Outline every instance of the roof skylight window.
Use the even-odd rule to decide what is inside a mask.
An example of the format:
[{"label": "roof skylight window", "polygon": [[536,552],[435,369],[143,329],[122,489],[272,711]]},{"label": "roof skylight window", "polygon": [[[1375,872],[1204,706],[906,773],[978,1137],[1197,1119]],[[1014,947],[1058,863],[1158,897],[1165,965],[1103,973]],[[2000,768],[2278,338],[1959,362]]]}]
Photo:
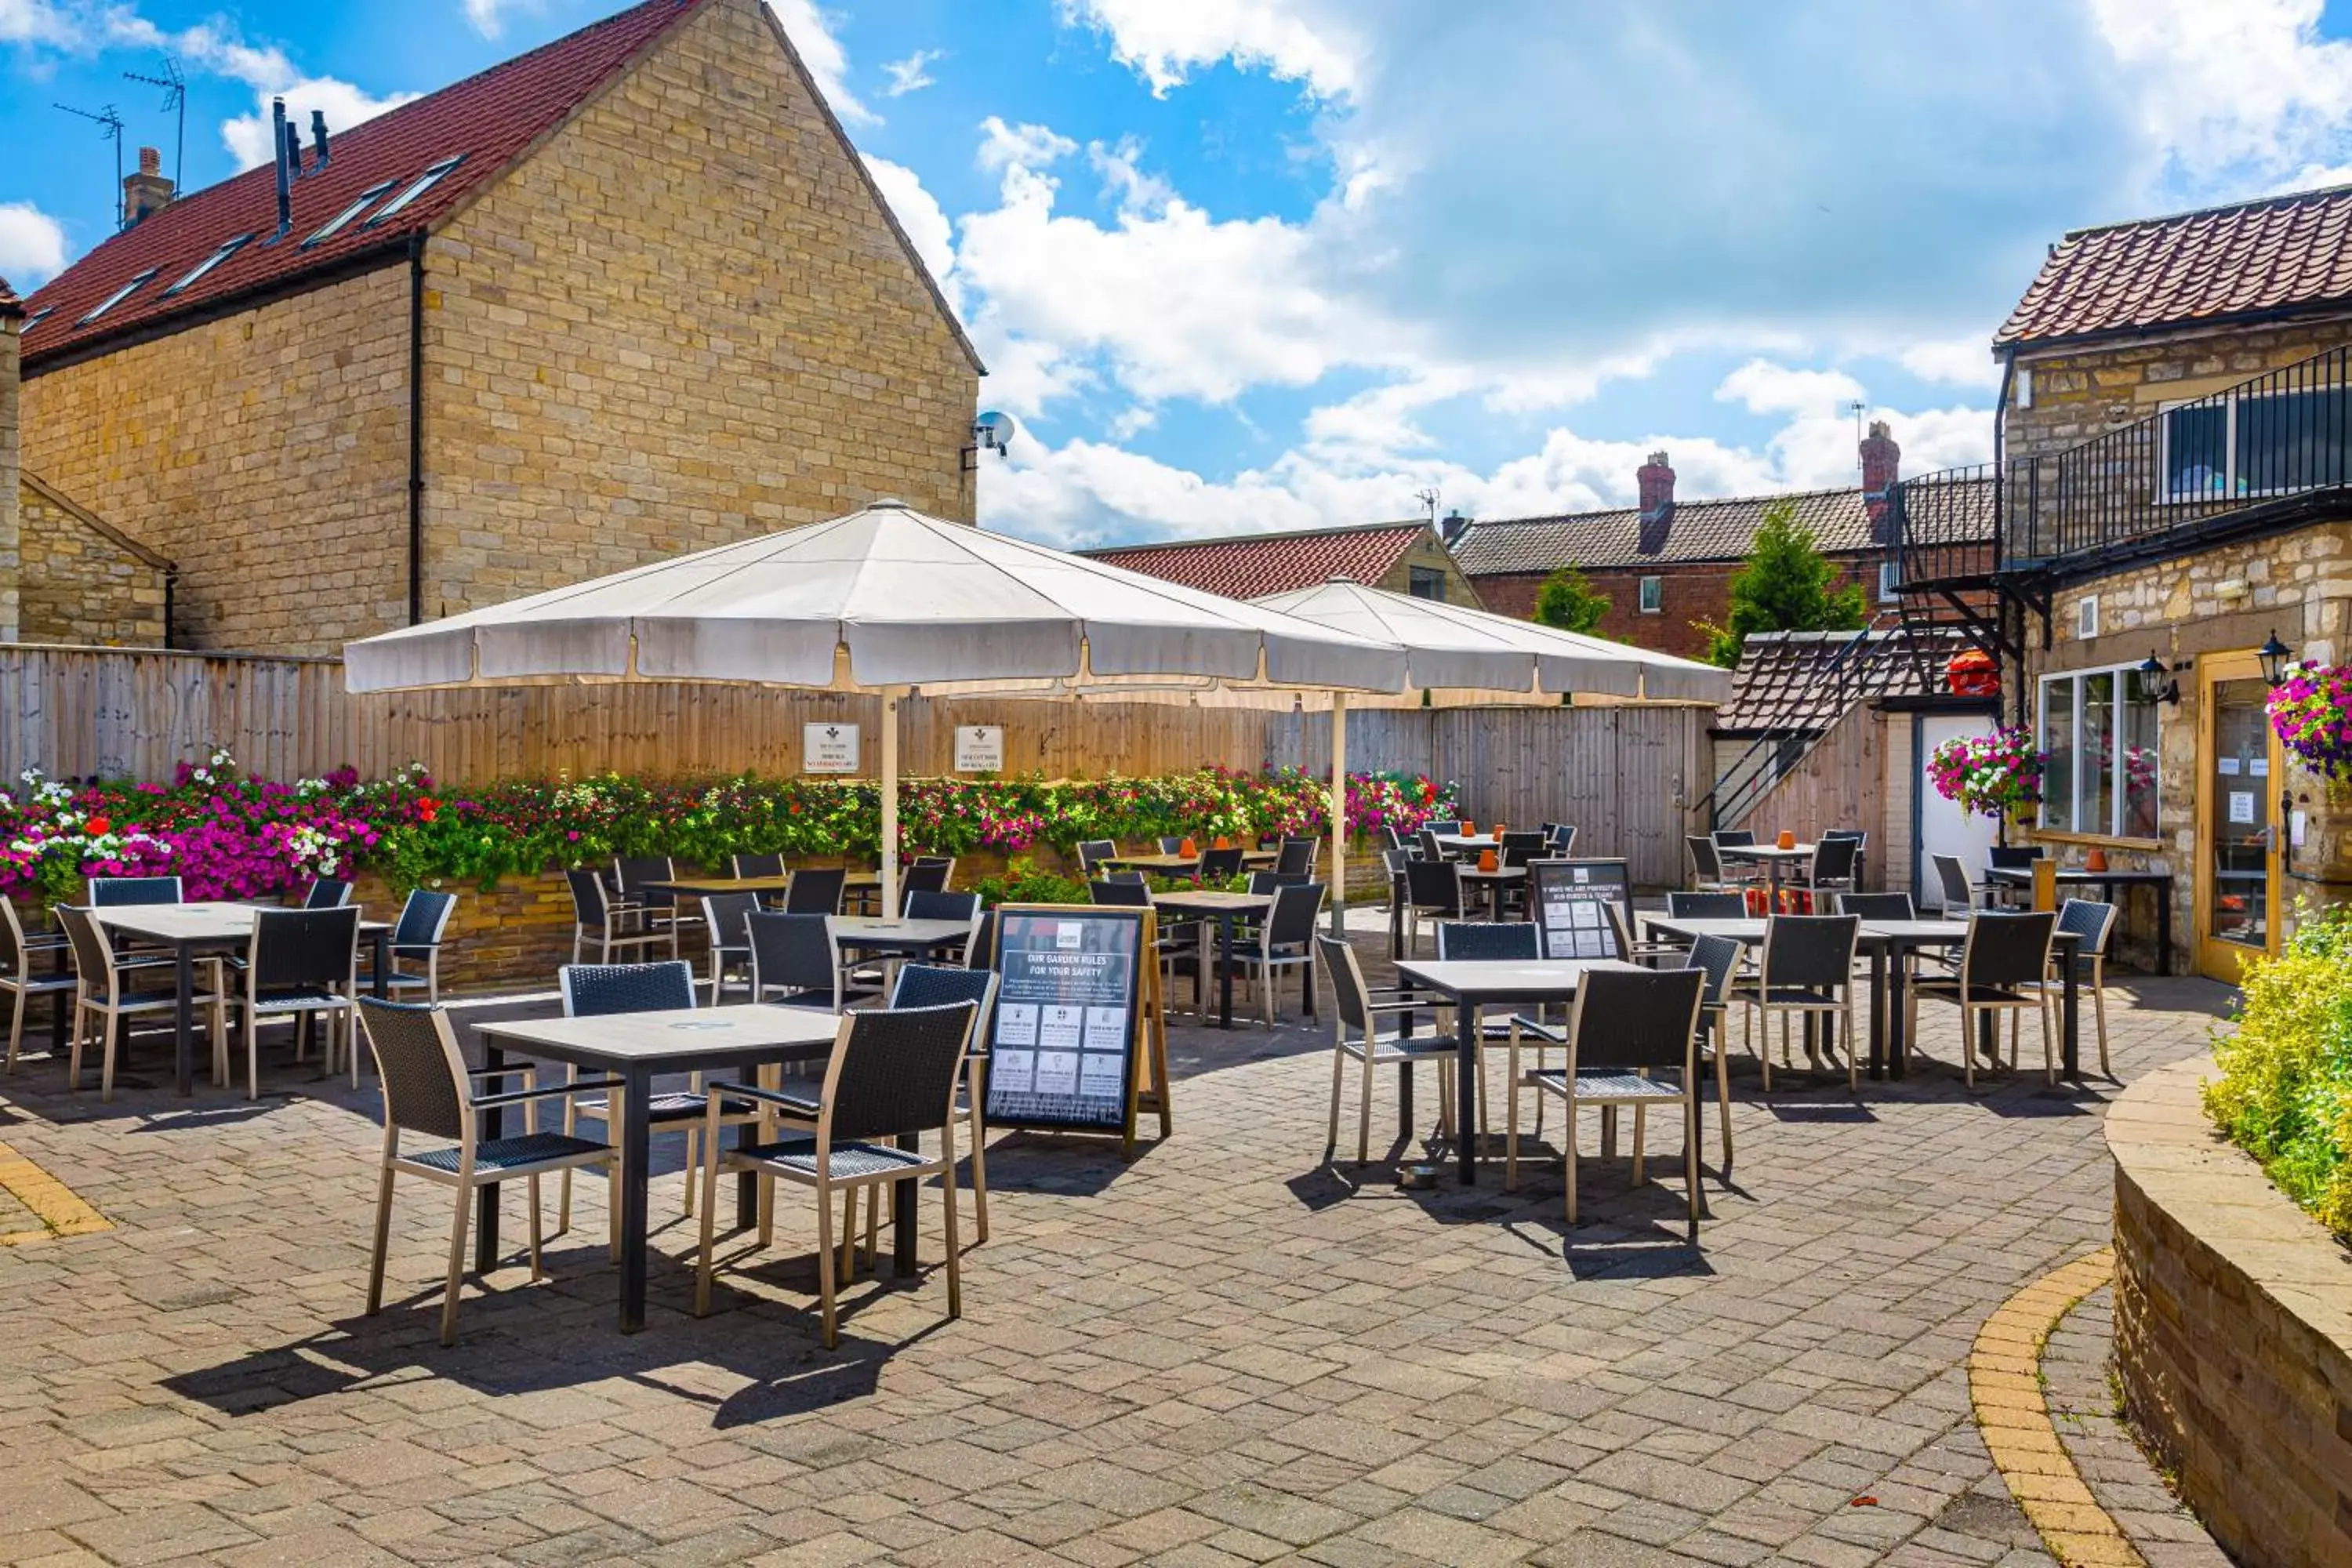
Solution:
[{"label": "roof skylight window", "polygon": [[164,291],[163,298],[169,298],[182,293],[248,243],[254,237],[248,233],[235,237],[224,243],[213,253],[194,267]]},{"label": "roof skylight window", "polygon": [[78,321],[76,325],[85,325],[96,321],[142,286],[157,275],[158,268],[150,268],[136,275]]},{"label": "roof skylight window", "polygon": [[19,331],[28,332],[53,313],[56,307],[48,306],[32,314],[24,323]]},{"label": "roof skylight window", "polygon": [[302,249],[314,247],[331,238],[356,219],[367,206],[394,187],[395,181],[384,181],[363,191],[326,224],[301,243]]},{"label": "roof skylight window", "polygon": [[431,165],[410,185],[367,220],[367,226],[373,226],[394,216],[421,197],[464,160],[462,153]]}]

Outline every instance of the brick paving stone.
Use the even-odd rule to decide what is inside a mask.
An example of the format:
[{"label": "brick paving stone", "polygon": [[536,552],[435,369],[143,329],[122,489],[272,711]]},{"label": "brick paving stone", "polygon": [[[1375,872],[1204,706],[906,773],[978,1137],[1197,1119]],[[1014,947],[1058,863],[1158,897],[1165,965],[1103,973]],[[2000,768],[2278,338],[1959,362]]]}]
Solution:
[{"label": "brick paving stone", "polygon": [[[2022,1286],[2106,1240],[2110,1173],[2096,1122],[2113,1085],[2044,1089],[2032,1073],[1961,1090],[1951,1021],[1929,1014],[1925,1064],[1902,1084],[1790,1083],[1768,1099],[1735,1058],[1739,1187],[1717,1187],[1697,1251],[1681,1242],[1675,1131],[1660,1126],[1646,1188],[1583,1139],[1584,1226],[1563,1226],[1558,1169],[1532,1160],[1522,1189],[1397,1190],[1391,1167],[1320,1166],[1329,1036],[1297,1023],[1225,1033],[1175,1020],[1177,1137],[1125,1165],[1099,1141],[998,1133],[990,1152],[992,1240],[965,1257],[965,1319],[943,1322],[937,1203],[926,1195],[919,1287],[865,1278],[845,1291],[842,1351],[816,1345],[805,1211],[780,1213],[778,1247],[730,1274],[711,1318],[690,1316],[693,1225],[677,1217],[677,1140],[659,1140],[648,1329],[614,1333],[601,1181],[584,1181],[541,1286],[516,1262],[467,1287],[457,1348],[436,1339],[447,1211],[436,1194],[403,1187],[394,1215],[385,1312],[362,1317],[374,1097],[281,1065],[256,1108],[205,1089],[192,1108],[156,1089],[149,1045],[115,1103],[64,1093],[60,1068],[34,1055],[11,1087],[11,1147],[64,1180],[116,1228],[0,1248],[0,1439],[11,1455],[9,1560],[772,1563],[2048,1563],[1975,1432],[1962,1366],[1984,1317]],[[2110,999],[2113,1050],[2126,1079],[2196,1052],[2225,994],[2204,982],[2134,979]],[[2093,1491],[2145,1536],[2151,1563],[2209,1568],[2154,1489],[2120,1432],[2086,1426],[2068,1436]],[[1397,1131],[1393,1079],[1380,1082],[1374,1117],[1385,1149]],[[509,1243],[523,1234],[520,1193],[504,1205]]]}]

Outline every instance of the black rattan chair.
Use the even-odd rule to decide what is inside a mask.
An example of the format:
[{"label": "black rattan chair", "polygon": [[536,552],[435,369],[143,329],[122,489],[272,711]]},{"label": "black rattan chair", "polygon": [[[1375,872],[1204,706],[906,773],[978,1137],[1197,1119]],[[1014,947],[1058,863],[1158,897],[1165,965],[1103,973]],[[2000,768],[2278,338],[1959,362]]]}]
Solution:
[{"label": "black rattan chair", "polygon": [[917,892],[940,892],[947,889],[955,864],[954,858],[917,857],[903,871],[900,880],[901,897]]},{"label": "black rattan chair", "polygon": [[[1538,931],[1528,922],[1440,921],[1436,927],[1436,953],[1440,962],[1535,962],[1540,958]],[[1537,1017],[1525,1015],[1481,1018],[1481,1046],[1502,1046],[1516,1051],[1522,1035],[1537,1042],[1537,1066],[1544,1066],[1544,1047],[1566,1044],[1565,1032]],[[1486,1064],[1482,1052],[1477,1067],[1480,1127],[1491,1126]],[[1538,1132],[1541,1125],[1539,1102]]]},{"label": "black rattan chair", "polygon": [[315,1017],[326,1019],[325,1071],[335,1071],[339,1043],[348,1051],[353,1087],[360,1077],[358,1054],[350,1034],[356,987],[359,909],[348,906],[326,910],[259,910],[256,913],[244,968],[245,993],[237,999],[248,1077],[248,1099],[258,1099],[257,1026],[263,1016],[293,1016],[297,1020],[297,1059]]},{"label": "black rattan chair", "polygon": [[751,958],[747,919],[761,909],[757,896],[749,892],[702,896],[700,900],[704,922],[709,933],[710,959],[709,986],[711,1005],[719,1005],[730,967],[739,969],[743,985],[749,986]]},{"label": "black rattan chair", "polygon": [[1709,1053],[1717,1094],[1723,1158],[1722,1177],[1728,1183],[1733,1167],[1734,1145],[1728,1079],[1728,999],[1744,952],[1742,944],[1729,938],[1704,935],[1696,938],[1686,956],[1685,967],[1699,970],[1707,976],[1701,1008],[1700,1036]]},{"label": "black rattan chair", "polygon": [[341,908],[349,903],[353,889],[352,881],[339,879],[321,877],[314,879],[306,891],[300,907],[309,910]]},{"label": "black rattan chair", "polygon": [[[775,1108],[793,1103],[783,1092],[745,1084],[714,1084],[708,1092],[708,1153],[703,1165],[705,1205],[696,1298],[697,1315],[708,1314],[713,1279],[716,1192],[721,1171],[746,1171],[813,1187],[815,1196],[823,1340],[827,1349],[836,1348],[836,1265],[832,1197],[838,1189],[853,1203],[856,1190],[937,1175],[943,1194],[950,1319],[961,1318],[960,1248],[956,1194],[955,1098],[978,1008],[969,1002],[937,1007],[871,1009],[845,1015],[826,1069],[813,1132],[783,1132],[739,1150],[721,1149],[717,1134],[727,1099],[740,1096]],[[896,1140],[936,1130],[940,1144],[936,1156],[897,1146]],[[762,1204],[761,1247],[772,1242],[772,1206]],[[845,1220],[840,1245],[845,1258],[853,1245],[854,1228]]]},{"label": "black rattan chair", "polygon": [[1856,837],[1823,835],[1816,843],[1811,859],[1800,874],[1798,884],[1807,896],[1808,912],[1825,912],[1826,907],[1821,901],[1822,894],[1854,890],[1856,868],[1862,842]]},{"label": "black rattan chair", "polygon": [[1243,869],[1245,852],[1241,846],[1230,846],[1222,849],[1213,847],[1201,852],[1196,878],[1202,882],[1226,882],[1240,875]]},{"label": "black rattan chair", "polygon": [[1095,904],[1107,907],[1150,908],[1152,904],[1150,887],[1142,882],[1106,879],[1090,882],[1088,886],[1090,900]]},{"label": "black rattan chair", "polygon": [[1950,974],[1922,974],[1907,988],[1906,1039],[1916,1050],[1917,1006],[1922,998],[1955,1003],[1960,1013],[1965,1081],[1972,1090],[1978,1046],[1971,1027],[1981,1016],[2007,1012],[2011,1018],[2011,1066],[2015,1066],[2019,1014],[2030,1006],[2040,1014],[2044,1046],[2046,1082],[2056,1082],[2052,1013],[2051,957],[2057,917],[2053,911],[1979,911],[1972,916],[1958,968]]},{"label": "black rattan chair", "polygon": [[1974,892],[1964,865],[1957,857],[1942,854],[1930,854],[1930,866],[1937,879],[1943,914],[1948,919],[1966,919],[1975,905]]},{"label": "black rattan chair", "polygon": [[739,879],[778,878],[785,875],[784,858],[781,853],[739,853],[730,856],[730,877]]},{"label": "black rattan chair", "polygon": [[[2036,861],[2045,858],[2045,847],[1994,845],[1987,848],[1987,865],[1989,869],[2030,871]],[[1984,902],[1989,905],[2015,907],[2021,904],[2030,907],[2032,897],[2031,884],[2020,885],[2006,881],[1996,881],[1988,877],[1983,881]]]},{"label": "black rattan chair", "polygon": [[848,872],[844,868],[803,868],[793,872],[782,912],[798,915],[835,915],[840,913]]},{"label": "black rattan chair", "polygon": [[[1821,1041],[1815,1030],[1842,1019],[1850,1089],[1858,1089],[1858,1059],[1853,1031],[1856,983],[1853,969],[1860,921],[1850,915],[1775,915],[1768,920],[1756,973],[1736,984],[1730,1000],[1742,1007],[1743,1033],[1759,1062],[1764,1090],[1770,1090],[1769,1028],[1774,1016],[1780,1018],[1782,1063],[1787,1066],[1790,1019],[1806,1019],[1808,1059],[1818,1067]],[[1750,1031],[1760,1016],[1764,1038],[1759,1042]]]},{"label": "black rattan chair", "polygon": [[1081,875],[1090,877],[1104,868],[1106,862],[1118,856],[1117,843],[1109,838],[1080,841],[1076,847]]},{"label": "black rattan chair", "polygon": [[841,954],[826,915],[758,911],[749,917],[746,923],[751,952],[753,1002],[841,1012],[849,1002],[872,995],[871,992],[855,990],[845,983]]},{"label": "black rattan chair", "polygon": [[26,1012],[35,997],[48,996],[63,1016],[74,1011],[79,981],[67,971],[36,972],[32,963],[37,952],[54,952],[55,943],[37,947],[28,941],[12,900],[0,895],[0,991],[11,997],[11,1021],[5,1068],[10,1075],[16,1071]]},{"label": "black rattan chair", "polygon": [[[2056,931],[2079,938],[2070,955],[2079,978],[2087,982],[2094,1005],[2102,1076],[2112,1078],[2104,1002],[2104,970],[2108,946],[2119,915],[2117,906],[2101,901],[2072,899],[2063,901],[2057,912]],[[2062,975],[2070,954],[2053,948],[2054,972]]]},{"label": "black rattan chair", "polygon": [[87,881],[87,905],[93,908],[119,907],[132,905],[174,904],[184,901],[182,879],[176,875],[152,876],[92,876]]},{"label": "black rattan chair", "polygon": [[[387,945],[391,971],[383,977],[386,990],[396,995],[403,989],[425,988],[428,1002],[438,1002],[438,962],[446,931],[457,900],[454,893],[417,888],[408,894]],[[403,962],[420,963],[425,966],[422,974],[402,971]]]},{"label": "black rattan chair", "polygon": [[1281,969],[1297,968],[1303,972],[1302,994],[1308,1011],[1312,1010],[1313,938],[1317,921],[1328,890],[1321,883],[1309,882],[1276,888],[1265,920],[1255,928],[1255,948],[1245,951],[1237,946],[1232,957],[1244,976],[1257,986],[1265,1025],[1271,1029],[1276,1020],[1276,976]]},{"label": "black rattan chair", "polygon": [[1707,836],[1687,835],[1685,838],[1688,866],[1694,888],[1703,892],[1718,892],[1727,888],[1732,880],[1727,874],[1714,841]]},{"label": "black rattan chair", "polygon": [[1554,858],[1569,858],[1573,856],[1578,829],[1574,825],[1560,824],[1551,826],[1549,855]]},{"label": "black rattan chair", "polygon": [[679,937],[683,931],[703,925],[700,913],[681,901],[678,894],[669,890],[651,891],[647,884],[670,880],[677,875],[674,858],[664,857],[617,857],[614,867],[625,909],[633,912],[642,931],[667,938],[671,957],[680,956]]},{"label": "black rattan chair", "polygon": [[[975,1207],[976,1244],[985,1244],[990,1235],[985,1165],[985,1080],[998,976],[991,970],[908,963],[900,969],[888,1002],[892,1008],[932,1007],[969,1002],[978,1008],[966,1058],[963,1111],[971,1142],[971,1163]],[[869,1227],[867,1248],[870,1260],[875,1240]]]},{"label": "black rattan chair", "polygon": [[1854,915],[1864,921],[1910,921],[1917,918],[1911,895],[1906,892],[1875,893],[1846,892],[1837,895],[1837,913]]},{"label": "black rattan chair", "polygon": [[1376,1067],[1432,1061],[1439,1064],[1438,1090],[1442,1135],[1450,1142],[1454,1135],[1454,1062],[1458,1058],[1455,1038],[1447,1035],[1410,1036],[1381,1031],[1378,1021],[1385,1014],[1427,1009],[1426,1000],[1411,1005],[1379,1001],[1365,983],[1354,951],[1346,942],[1324,934],[1314,939],[1332,990],[1334,1005],[1334,1046],[1329,1118],[1324,1158],[1327,1164],[1335,1159],[1343,1080],[1349,1061],[1360,1063],[1358,1166],[1369,1160],[1370,1112]]},{"label": "black rattan chair", "polygon": [[1666,893],[1668,917],[1679,919],[1744,919],[1748,912],[1744,895],[1736,891],[1675,891]]},{"label": "black rattan chair", "polygon": [[[161,965],[135,959],[127,963],[113,952],[110,934],[87,910],[59,904],[55,911],[68,937],[76,970],[77,990],[70,1032],[68,1089],[79,1091],[85,1019],[95,1016],[100,1063],[100,1100],[111,1100],[115,1063],[130,1018],[177,1011],[177,989]],[[218,962],[207,961],[200,966],[209,975],[210,986],[195,993],[194,1003],[210,1009],[215,1081],[225,1081],[226,1071],[225,1019]]]},{"label": "black rattan chair", "polygon": [[[436,1005],[414,1005],[362,998],[357,1005],[383,1088],[383,1134],[366,1310],[371,1316],[381,1309],[395,1174],[409,1173],[457,1190],[439,1334],[443,1346],[454,1343],[469,1224],[478,1189],[522,1177],[527,1183],[530,1216],[530,1260],[533,1282],[542,1278],[541,1175],[588,1167],[617,1170],[617,1150],[569,1134],[535,1131],[537,1101],[604,1087],[605,1080],[577,1081],[541,1089],[530,1068],[507,1068],[501,1076],[520,1077],[524,1089],[477,1096],[472,1079],[489,1075],[467,1071],[446,1015]],[[527,1119],[524,1134],[487,1140],[479,1138],[478,1111],[520,1104]],[[402,1152],[403,1133],[456,1142],[423,1151]],[[612,1205],[609,1253],[619,1260],[618,1204]]]},{"label": "black rattan chair", "polygon": [[1408,954],[1418,951],[1423,921],[1459,921],[1465,911],[1457,865],[1440,857],[1407,862],[1404,868],[1406,905],[1403,914]]},{"label": "black rattan chair", "polygon": [[575,929],[572,962],[582,963],[584,950],[593,944],[598,963],[611,963],[615,950],[642,952],[648,945],[670,941],[667,931],[648,931],[634,929],[634,914],[615,900],[604,877],[592,868],[573,868],[564,873],[574,908]]},{"label": "black rattan chair", "polygon": [[1312,878],[1317,864],[1320,840],[1313,837],[1286,837],[1280,841],[1275,869],[1277,873]]}]

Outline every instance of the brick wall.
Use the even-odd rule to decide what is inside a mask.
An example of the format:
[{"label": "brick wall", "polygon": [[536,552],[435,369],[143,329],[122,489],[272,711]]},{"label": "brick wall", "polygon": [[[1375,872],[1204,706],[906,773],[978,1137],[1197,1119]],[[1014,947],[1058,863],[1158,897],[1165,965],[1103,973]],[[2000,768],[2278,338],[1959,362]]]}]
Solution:
[{"label": "brick wall", "polygon": [[[1654,571],[1607,568],[1586,571],[1586,578],[1594,590],[1611,598],[1611,605],[1597,628],[1599,635],[1640,647],[1686,658],[1704,659],[1711,639],[1693,623],[1703,620],[1719,625],[1729,614],[1729,581],[1744,567],[1742,563],[1661,563]],[[1548,574],[1483,574],[1473,580],[1486,608],[1496,613],[1532,619],[1538,594]],[[1844,580],[1859,578],[1865,586],[1865,613],[1876,612],[1876,561],[1841,556]],[[1640,581],[1648,574],[1661,577],[1661,609],[1646,614],[1640,610]]]},{"label": "brick wall", "polygon": [[1441,571],[1446,575],[1446,602],[1473,608],[1491,608],[1456,562],[1437,539],[1429,535],[1408,549],[1375,585],[1385,590],[1401,594],[1409,593],[1414,568]]},{"label": "brick wall", "polygon": [[26,475],[21,483],[21,637],[24,641],[154,648],[165,646],[169,569],[165,562],[131,542],[34,476]]},{"label": "brick wall", "polygon": [[23,384],[26,468],[181,568],[175,611],[184,647],[304,653],[335,651],[344,639],[405,621],[408,292],[405,268],[390,267],[58,369],[37,373]]},{"label": "brick wall", "polygon": [[20,513],[17,479],[21,464],[19,426],[20,405],[19,364],[22,310],[0,281],[0,296],[8,296],[5,307],[0,307],[0,642],[19,637],[20,605],[18,584]]},{"label": "brick wall", "polygon": [[2011,407],[2005,420],[2005,451],[2012,458],[2052,453],[2151,416],[2164,404],[2199,398],[2352,341],[2352,317],[2335,314],[2261,329],[2229,328],[2173,333],[2156,338],[2042,353],[2021,353],[2017,363],[2032,374],[2031,407]]},{"label": "brick wall", "polygon": [[427,249],[427,613],[431,616],[835,514],[887,493],[936,514],[970,519],[973,497],[960,460],[977,398],[976,373],[754,0],[724,0],[670,33],[651,56],[431,241]]}]

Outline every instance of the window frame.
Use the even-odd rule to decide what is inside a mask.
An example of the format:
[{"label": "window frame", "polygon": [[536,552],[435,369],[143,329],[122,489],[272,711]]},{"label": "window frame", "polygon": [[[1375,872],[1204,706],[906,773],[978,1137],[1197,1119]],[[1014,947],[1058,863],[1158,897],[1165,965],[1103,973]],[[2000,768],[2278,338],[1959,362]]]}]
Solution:
[{"label": "window frame", "polygon": [[365,221],[363,227],[373,227],[394,216],[425,195],[445,177],[462,163],[466,155],[461,153],[438,161],[425,168],[404,188]]},{"label": "window frame", "polygon": [[301,242],[299,248],[307,249],[329,240],[351,226],[370,205],[380,199],[397,186],[398,180],[384,180],[365,189],[325,224]]},{"label": "window frame", "polygon": [[[2171,447],[2174,437],[2174,416],[2189,409],[2211,406],[2210,398],[2187,399],[2158,405],[2158,459],[2153,479],[2157,505],[2178,505],[2250,500],[2295,494],[2312,485],[2252,489],[2244,483],[2241,447],[2241,405],[2326,393],[2352,401],[2352,384],[2305,387],[2284,387],[2248,394],[2230,393],[2220,400],[2224,420],[2221,437],[2223,465],[2221,489],[2205,493],[2176,490],[2171,482]],[[2339,459],[2352,468],[2352,453]]]},{"label": "window frame", "polygon": [[220,265],[237,253],[257,237],[249,232],[226,240],[165,289],[161,297],[166,299],[177,296],[202,279]]},{"label": "window frame", "polygon": [[[1446,573],[1443,568],[1419,565],[1408,565],[1407,596],[1442,604],[1450,602]],[[1424,585],[1433,591],[1423,592]]]},{"label": "window frame", "polygon": [[1637,606],[1639,613],[1646,615],[1658,615],[1663,613],[1664,575],[1644,575],[1637,579]]},{"label": "window frame", "polygon": [[1877,599],[1880,604],[1899,603],[1902,597],[1896,586],[1900,580],[1899,563],[1890,557],[1879,563],[1877,591]]},{"label": "window frame", "polygon": [[[2063,682],[2071,688],[2068,705],[2068,805],[2071,821],[2062,823],[2050,820],[2047,786],[2035,819],[2040,832],[2140,843],[2162,843],[2165,829],[2162,744],[2165,703],[2152,699],[2142,702],[2135,696],[2140,679],[2137,664],[2114,664],[2048,672],[2037,678],[2033,732],[2036,748],[2047,756],[2054,751],[2048,727],[2051,687]],[[2133,706],[2146,706],[2154,716],[2155,732],[2149,747],[2158,759],[2150,779],[2152,831],[2146,836],[2123,832],[2130,807],[2126,713]],[[2085,736],[2090,733],[2088,685],[2100,676],[2113,677],[2112,693],[2105,707],[2109,733],[2113,738],[2107,792],[2110,814],[2104,825],[2084,826],[2086,804],[2096,796],[2087,786],[2096,782],[2097,769],[2084,769]]]},{"label": "window frame", "polygon": [[94,322],[156,277],[161,268],[151,267],[137,274],[76,321],[76,326],[86,325]]}]

